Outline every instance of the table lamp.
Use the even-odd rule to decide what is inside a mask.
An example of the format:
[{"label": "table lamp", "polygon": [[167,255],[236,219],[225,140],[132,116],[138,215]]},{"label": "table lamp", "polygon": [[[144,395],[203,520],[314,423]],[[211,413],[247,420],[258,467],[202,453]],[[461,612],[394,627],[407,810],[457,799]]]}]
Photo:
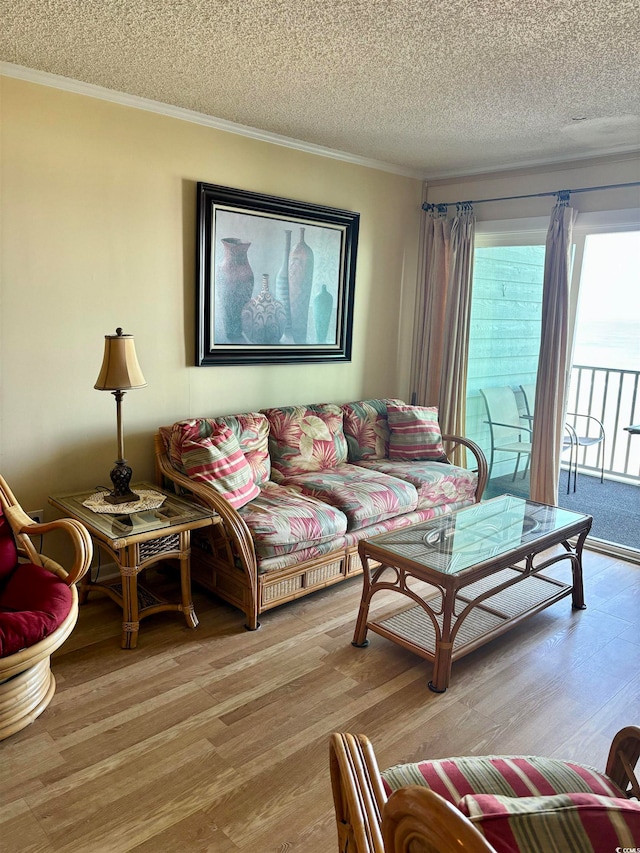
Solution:
[{"label": "table lamp", "polygon": [[147,386],[138,362],[135,350],[134,337],[123,333],[122,328],[116,328],[116,335],[105,335],[105,346],[102,366],[94,388],[98,390],[111,391],[116,399],[117,419],[118,456],[110,475],[114,489],[104,498],[107,503],[116,504],[139,500],[139,496],[130,490],[132,471],[124,457],[124,449],[121,404],[126,390]]}]

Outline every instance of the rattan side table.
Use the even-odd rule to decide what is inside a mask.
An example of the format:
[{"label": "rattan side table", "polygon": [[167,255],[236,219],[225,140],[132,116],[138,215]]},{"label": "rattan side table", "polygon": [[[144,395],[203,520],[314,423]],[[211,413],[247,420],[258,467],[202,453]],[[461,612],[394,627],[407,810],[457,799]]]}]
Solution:
[{"label": "rattan side table", "polygon": [[[86,601],[91,590],[102,590],[123,609],[122,649],[136,648],[141,620],[156,613],[175,610],[184,613],[188,627],[194,628],[199,624],[192,601],[190,571],[191,532],[216,523],[217,515],[202,506],[149,483],[140,483],[133,487],[133,491],[148,490],[164,495],[164,500],[158,508],[109,514],[96,512],[84,505],[96,490],[50,497],[48,502],[68,517],[76,518],[86,526],[95,544],[115,562],[121,578],[92,579],[92,571],[87,572],[80,585],[79,600],[81,604]],[[181,598],[179,603],[167,601],[137,582],[139,573],[166,559],[177,559],[180,564]]]}]

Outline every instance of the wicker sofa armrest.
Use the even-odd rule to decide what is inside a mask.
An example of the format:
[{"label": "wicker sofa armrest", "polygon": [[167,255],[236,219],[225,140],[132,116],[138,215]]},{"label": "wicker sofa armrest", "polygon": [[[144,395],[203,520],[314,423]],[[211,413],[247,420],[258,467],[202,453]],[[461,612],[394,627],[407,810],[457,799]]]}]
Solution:
[{"label": "wicker sofa armrest", "polygon": [[[172,464],[167,454],[161,435],[156,433],[155,440],[156,480],[160,486],[167,480],[171,482],[178,493],[187,494],[199,503],[217,513],[222,521],[232,556],[238,558],[253,590],[257,589],[257,563],[254,542],[245,522],[236,510],[222,495],[213,488],[203,483],[198,483],[176,469]],[[256,612],[253,617],[249,617],[247,627],[254,630],[258,625]]]},{"label": "wicker sofa armrest", "polygon": [[486,457],[481,447],[473,441],[465,437],[454,435],[446,435],[442,434],[442,441],[448,446],[447,456],[452,455],[456,448],[460,446],[469,449],[475,458],[475,470],[477,470],[478,480],[476,491],[476,502],[480,501],[487,483],[488,477],[488,466]]}]

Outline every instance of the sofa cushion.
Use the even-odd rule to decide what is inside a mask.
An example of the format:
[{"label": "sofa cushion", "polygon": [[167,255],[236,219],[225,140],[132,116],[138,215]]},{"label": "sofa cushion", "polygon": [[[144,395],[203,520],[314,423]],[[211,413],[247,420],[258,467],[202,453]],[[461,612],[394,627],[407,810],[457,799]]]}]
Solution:
[{"label": "sofa cushion", "polygon": [[344,514],[335,508],[306,496],[293,489],[274,483],[267,483],[262,488],[259,496],[241,509],[240,514],[250,530],[258,556],[264,558],[288,553],[323,544],[342,537],[347,529],[347,520]]},{"label": "sofa cushion", "polygon": [[296,406],[265,409],[264,413],[269,421],[269,448],[272,467],[282,478],[301,473],[330,469],[334,468],[347,460],[347,445],[343,430],[343,414],[339,406],[328,404],[309,406]]},{"label": "sofa cushion", "polygon": [[442,441],[442,437],[438,419],[438,409],[434,407],[402,406],[388,406],[388,419],[390,435],[389,440],[389,458],[402,461],[421,460],[442,461],[446,458]]},{"label": "sofa cushion", "polygon": [[372,399],[343,404],[342,408],[344,415],[344,431],[348,445],[349,461],[354,462],[366,459],[378,459],[388,456],[389,430],[387,416],[387,406],[392,405],[400,406],[404,405],[401,400],[391,399]]},{"label": "sofa cushion", "polygon": [[420,785],[430,788],[456,806],[462,798],[470,794],[488,794],[512,797],[522,797],[571,793],[590,793],[614,797],[624,797],[623,792],[606,776],[593,768],[572,762],[536,756],[483,756],[479,757],[459,757],[396,765],[383,772],[383,783],[387,793],[409,784]]},{"label": "sofa cushion", "polygon": [[0,592],[0,656],[6,656],[33,645],[51,634],[64,620],[71,610],[73,595],[69,586],[59,577],[45,568],[28,563],[18,565],[10,576],[6,579]]},{"label": "sofa cushion", "polygon": [[419,464],[388,459],[363,460],[356,465],[404,480],[414,485],[418,492],[418,508],[436,507],[445,504],[474,501],[477,485],[477,473],[467,469],[446,463],[431,461],[424,461]]},{"label": "sofa cushion", "polygon": [[[313,583],[315,579],[322,580],[336,578],[345,578],[345,560],[344,556],[345,536],[338,536],[333,540],[296,551],[265,557],[257,553],[257,564],[259,574],[266,574],[270,572],[297,566],[302,562],[308,560],[317,560],[332,553],[334,559],[328,564],[323,559],[319,565],[312,568],[303,575],[295,574],[290,578],[282,581],[276,585],[281,589],[286,583],[291,593],[304,595],[308,579]],[[264,601],[269,593],[263,593]]]},{"label": "sofa cushion", "polygon": [[297,474],[286,479],[286,484],[294,487],[303,493],[340,509],[348,518],[348,530],[361,528],[392,517],[410,512],[416,509],[418,498],[416,489],[410,483],[351,464],[343,464],[332,470],[325,470],[315,473]]},{"label": "sofa cushion", "polygon": [[250,465],[254,482],[259,485],[269,480],[271,472],[268,445],[269,424],[264,414],[252,412],[215,418],[199,418],[180,421],[168,428],[162,427],[160,431],[172,464],[184,474],[181,456],[182,424],[196,424],[201,437],[211,436],[221,425],[229,427],[237,438],[241,449]]},{"label": "sofa cushion", "polygon": [[371,525],[367,527],[354,530],[348,530],[345,536],[345,546],[350,548],[356,545],[363,539],[394,531],[437,518],[469,505],[469,502],[458,502],[460,503],[449,504],[423,509],[417,509],[404,515],[399,515]]},{"label": "sofa cushion", "polygon": [[482,833],[498,853],[569,853],[573,851],[612,851],[635,847],[640,841],[640,803],[628,799],[581,793],[570,793],[551,796],[513,797],[489,795],[467,795],[457,806]]},{"label": "sofa cushion", "polygon": [[199,435],[200,424],[195,421],[182,423],[176,433],[180,435],[179,446],[180,446],[182,467],[192,480],[212,485],[236,510],[258,496],[260,489],[254,482],[250,465],[241,450],[237,438],[228,426],[215,424],[209,436]]}]

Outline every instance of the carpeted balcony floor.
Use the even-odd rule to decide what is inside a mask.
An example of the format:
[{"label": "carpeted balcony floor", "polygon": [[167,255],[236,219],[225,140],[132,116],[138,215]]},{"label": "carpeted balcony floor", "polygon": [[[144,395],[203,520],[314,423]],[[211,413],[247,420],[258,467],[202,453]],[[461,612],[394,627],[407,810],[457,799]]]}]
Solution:
[{"label": "carpeted balcony floor", "polygon": [[[635,549],[640,551],[640,479],[638,484],[628,484],[606,479],[601,485],[599,478],[579,472],[576,492],[567,493],[567,471],[562,471],[559,493],[560,506],[573,511],[593,515],[592,537]],[[519,474],[514,482],[509,476],[494,479],[488,485],[484,495],[485,499],[506,493],[528,498],[529,490],[529,478],[522,479]]]}]

